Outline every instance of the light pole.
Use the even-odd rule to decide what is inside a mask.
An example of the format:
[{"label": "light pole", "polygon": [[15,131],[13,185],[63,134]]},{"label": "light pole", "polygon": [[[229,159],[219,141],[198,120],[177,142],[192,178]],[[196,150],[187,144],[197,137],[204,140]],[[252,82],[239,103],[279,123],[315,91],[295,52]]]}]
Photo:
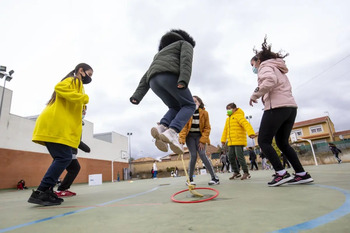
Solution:
[{"label": "light pole", "polygon": [[127,175],[127,178],[128,176],[130,180],[131,163],[131,140],[132,132],[127,132],[128,138],[129,138],[128,142],[129,146],[128,144],[129,149],[128,147],[129,153],[129,171]]},{"label": "light pole", "polygon": [[[251,123],[252,116],[250,115],[245,117],[249,122],[250,125]],[[253,147],[255,146],[254,139],[252,139]]]},{"label": "light pole", "polygon": [[4,66],[0,66],[0,78],[4,78],[4,84],[3,88],[1,101],[0,104],[0,119],[1,117],[2,108],[4,96],[5,91],[6,81],[11,81],[12,77],[12,75],[14,72],[12,69],[9,73],[9,74],[4,73],[6,72],[6,67]]}]

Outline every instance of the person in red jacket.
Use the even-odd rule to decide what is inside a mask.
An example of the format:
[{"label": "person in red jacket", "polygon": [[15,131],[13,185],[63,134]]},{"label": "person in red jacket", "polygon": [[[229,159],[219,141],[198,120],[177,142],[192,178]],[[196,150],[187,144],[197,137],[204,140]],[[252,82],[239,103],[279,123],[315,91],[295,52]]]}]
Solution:
[{"label": "person in red jacket", "polygon": [[[261,51],[254,50],[256,54],[251,60],[251,64],[253,72],[258,75],[258,86],[255,90],[250,98],[249,104],[253,107],[253,103],[257,103],[257,99],[261,98],[264,105],[264,112],[261,121],[258,138],[258,144],[271,163],[276,173],[272,181],[267,184],[270,186],[278,186],[288,182],[288,184],[297,184],[313,182],[311,177],[304,169],[299,160],[295,151],[289,144],[289,137],[294,124],[297,113],[297,105],[292,94],[292,88],[287,76],[288,69],[283,59],[287,56],[280,53],[275,53],[271,51],[271,45],[267,45],[265,36]],[[295,176],[293,177],[285,170],[275,150],[272,145],[273,138],[275,138],[277,146],[285,155],[295,171]]]}]

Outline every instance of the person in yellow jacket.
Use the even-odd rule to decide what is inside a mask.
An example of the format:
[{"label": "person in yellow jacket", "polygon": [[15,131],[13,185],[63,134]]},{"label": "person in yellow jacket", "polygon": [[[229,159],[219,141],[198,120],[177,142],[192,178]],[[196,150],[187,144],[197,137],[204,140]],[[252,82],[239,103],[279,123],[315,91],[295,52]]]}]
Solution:
[{"label": "person in yellow jacket", "polygon": [[[250,176],[243,152],[243,148],[247,145],[247,133],[250,138],[255,138],[255,133],[252,127],[249,122],[245,118],[243,110],[237,107],[235,103],[231,103],[226,106],[228,118],[227,117],[221,140],[223,147],[227,143],[229,160],[231,164],[233,171],[233,176],[229,179],[233,179],[241,177],[242,181],[243,180],[251,177]],[[242,178],[237,164],[236,158],[241,166],[244,173]]]},{"label": "person in yellow jacket", "polygon": [[203,101],[197,96],[193,96],[194,103],[196,104],[196,109],[193,115],[180,132],[179,135],[179,142],[182,144],[186,144],[190,153],[189,176],[189,180],[191,185],[195,185],[193,179],[193,175],[197,158],[197,153],[198,153],[205,166],[208,170],[211,176],[211,181],[207,184],[211,185],[215,185],[220,183],[218,178],[215,174],[212,164],[208,158],[206,154],[206,145],[211,143],[209,137],[211,129],[208,112],[205,110]]},{"label": "person in yellow jacket", "polygon": [[46,146],[53,160],[36,191],[34,190],[27,202],[46,206],[55,205],[59,205],[63,202],[63,198],[58,198],[53,189],[62,173],[70,163],[73,157],[72,150],[78,148],[81,139],[82,127],[82,112],[84,105],[89,102],[89,97],[85,93],[83,85],[91,82],[93,73],[93,69],[88,64],[82,63],[76,66],[74,70],[64,77],[55,87],[53,94],[46,107],[39,116],[36,121],[32,139],[33,142]]}]

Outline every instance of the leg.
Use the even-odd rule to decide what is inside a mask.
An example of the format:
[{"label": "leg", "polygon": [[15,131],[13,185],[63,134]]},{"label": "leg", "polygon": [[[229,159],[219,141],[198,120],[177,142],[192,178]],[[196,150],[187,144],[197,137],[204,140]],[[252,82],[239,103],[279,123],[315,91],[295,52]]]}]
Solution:
[{"label": "leg", "polygon": [[77,159],[73,159],[66,169],[67,171],[67,173],[65,177],[60,185],[57,189],[59,191],[63,191],[68,190],[74,181],[78,174],[81,168],[79,163]]},{"label": "leg", "polygon": [[245,173],[249,173],[248,171],[248,167],[245,160],[243,150],[243,146],[234,146],[236,155],[237,158],[239,163],[242,167],[243,172]]},{"label": "leg", "polygon": [[189,173],[189,178],[190,180],[193,179],[193,175],[195,167],[195,166],[197,159],[197,151],[196,142],[194,138],[189,136],[186,139],[186,144],[190,153]]},{"label": "leg", "polygon": [[259,132],[258,143],[261,149],[271,163],[275,171],[279,171],[283,170],[282,164],[275,150],[272,146],[272,141],[278,130],[286,118],[284,111],[283,113],[283,108],[274,109],[268,110],[264,112],[261,121]]},{"label": "leg", "polygon": [[236,156],[235,147],[233,146],[229,146],[228,151],[229,160],[231,163],[232,169],[234,172],[235,173],[239,173],[239,171],[236,160]]},{"label": "leg", "polygon": [[172,128],[179,133],[188,121],[193,114],[195,110],[195,106],[191,92],[188,88],[182,89],[177,88],[177,82],[178,78],[177,75],[168,73],[162,73],[157,75],[150,80],[150,86],[154,93],[167,105],[169,109],[167,113],[163,117],[160,122],[162,124],[170,128]]},{"label": "leg", "polygon": [[[297,108],[283,108],[283,116],[287,116],[284,121],[280,126],[277,132],[275,137],[276,143],[278,147],[283,153],[291,164],[296,173],[304,172],[304,170],[296,153],[293,148],[289,145],[289,138],[291,131],[293,127],[297,112]],[[275,167],[274,163],[273,166]]]},{"label": "leg", "polygon": [[66,168],[70,163],[72,159],[72,148],[68,146],[62,144],[52,143],[48,143],[47,141],[46,146],[50,154],[53,158],[54,159],[43,178],[38,188],[38,190],[43,191],[47,191],[45,190],[51,189],[55,186],[57,182],[59,177]]}]

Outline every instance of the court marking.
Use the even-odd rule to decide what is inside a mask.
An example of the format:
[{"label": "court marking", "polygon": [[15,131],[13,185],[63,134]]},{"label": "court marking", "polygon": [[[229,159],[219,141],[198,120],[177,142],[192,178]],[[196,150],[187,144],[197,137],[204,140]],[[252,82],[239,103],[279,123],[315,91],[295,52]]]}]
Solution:
[{"label": "court marking", "polygon": [[339,191],[345,195],[345,201],[342,206],[329,213],[314,219],[298,224],[288,227],[277,230],[272,232],[273,233],[283,233],[298,232],[304,230],[309,230],[331,222],[336,220],[348,214],[350,214],[350,191],[342,189],[337,187],[324,185],[316,184],[315,185],[323,188],[332,189]]},{"label": "court marking", "polygon": [[131,195],[121,198],[110,201],[96,205],[97,206],[92,206],[69,212],[54,216],[33,221],[21,224],[6,228],[0,229],[0,233],[7,232],[16,229],[20,228],[39,223],[51,220],[70,215],[82,212],[100,207],[106,206],[111,204],[117,202],[136,197],[155,191],[160,188],[158,187],[160,186],[156,187],[147,191]]}]

